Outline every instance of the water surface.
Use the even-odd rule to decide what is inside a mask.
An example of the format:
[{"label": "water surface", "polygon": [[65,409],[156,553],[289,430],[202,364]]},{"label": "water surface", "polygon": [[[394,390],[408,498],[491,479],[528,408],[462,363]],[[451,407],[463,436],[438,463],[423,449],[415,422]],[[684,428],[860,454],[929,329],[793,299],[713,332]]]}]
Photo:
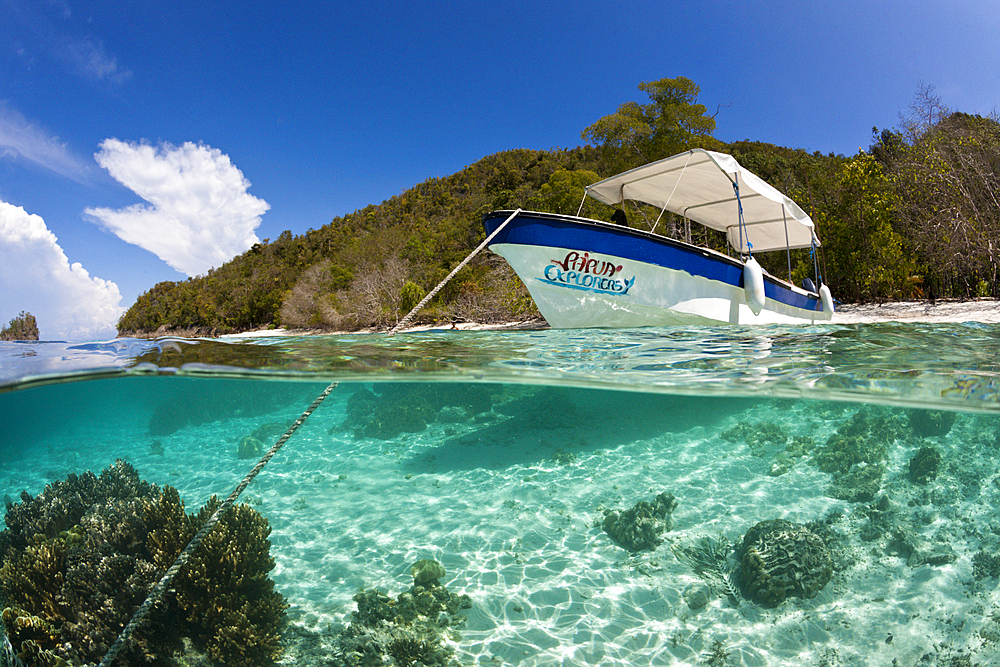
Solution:
[{"label": "water surface", "polygon": [[[354,610],[357,590],[376,587],[394,597],[411,587],[410,565],[422,558],[438,560],[448,573],[441,583],[473,601],[448,643],[461,664],[709,664],[754,665],[950,664],[952,659],[989,664],[999,657],[1000,502],[1000,326],[886,324],[846,326],[749,328],[703,327],[614,331],[425,332],[409,334],[63,343],[0,343],[0,495],[14,504],[23,491],[36,496],[51,482],[126,460],[151,484],[174,486],[192,513],[212,495],[227,496],[257,459],[239,457],[246,436],[265,432],[267,448],[331,381],[340,384],[272,460],[242,498],[270,521],[274,580],[289,604],[284,664],[321,664]],[[754,525],[774,518],[795,522],[820,536],[829,552],[833,576],[813,598],[790,597],[774,607],[728,597],[677,554],[703,543],[737,544]],[[678,501],[658,545],[630,551],[601,528],[609,510],[626,510],[665,492]],[[845,438],[860,438],[873,457],[836,468]],[[911,462],[929,449],[940,458],[932,477],[914,475]]]}]

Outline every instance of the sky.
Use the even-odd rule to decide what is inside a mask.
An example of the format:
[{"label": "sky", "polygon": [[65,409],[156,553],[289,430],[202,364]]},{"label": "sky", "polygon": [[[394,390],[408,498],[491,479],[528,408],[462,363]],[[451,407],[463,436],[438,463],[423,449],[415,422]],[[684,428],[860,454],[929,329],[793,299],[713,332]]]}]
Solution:
[{"label": "sky", "polygon": [[715,137],[723,141],[754,140],[813,151],[851,155],[870,146],[872,127],[897,128],[921,86],[931,86],[948,109],[986,116],[1000,107],[1000,0],[686,1],[401,1],[192,2],[188,0],[0,0],[0,328],[24,310],[35,315],[43,340],[95,341],[113,338],[118,317],[155,283],[202,275],[263,239],[275,239],[285,229],[297,235],[400,193],[429,178],[447,176],[499,150],[579,147],[582,130],[626,101],[648,102],[638,83],[684,76],[701,86],[699,101],[717,116]]}]

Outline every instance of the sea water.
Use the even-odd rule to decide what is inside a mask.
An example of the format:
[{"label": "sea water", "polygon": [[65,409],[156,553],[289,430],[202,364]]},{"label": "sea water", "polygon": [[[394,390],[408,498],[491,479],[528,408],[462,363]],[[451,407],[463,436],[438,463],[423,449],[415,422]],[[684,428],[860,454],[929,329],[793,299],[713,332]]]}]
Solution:
[{"label": "sea water", "polygon": [[[0,495],[9,505],[73,474],[102,470],[123,458],[152,484],[176,487],[189,512],[231,492],[258,459],[239,450],[254,433],[266,451],[328,385],[338,383],[240,497],[270,522],[274,582],[289,604],[283,665],[330,665],[340,630],[351,622],[357,592],[374,587],[395,598],[414,584],[410,568],[419,559],[434,559],[446,569],[440,583],[473,603],[443,639],[461,665],[986,665],[1000,662],[1000,326],[971,324],[881,324],[843,326],[768,328],[700,327],[601,331],[432,331],[420,333],[214,339],[119,340],[96,343],[0,343]],[[772,606],[730,595],[680,556],[708,543],[729,554],[754,525],[775,518],[809,527],[827,546],[833,577],[811,597],[792,596]],[[666,493],[677,501],[655,544],[629,549],[604,530],[605,517]],[[858,433],[860,423],[881,425],[864,435],[883,450],[877,462],[857,462],[842,476],[828,469],[838,437]],[[924,475],[911,462],[931,449],[939,459]],[[860,489],[869,466],[879,466],[884,476]]]}]

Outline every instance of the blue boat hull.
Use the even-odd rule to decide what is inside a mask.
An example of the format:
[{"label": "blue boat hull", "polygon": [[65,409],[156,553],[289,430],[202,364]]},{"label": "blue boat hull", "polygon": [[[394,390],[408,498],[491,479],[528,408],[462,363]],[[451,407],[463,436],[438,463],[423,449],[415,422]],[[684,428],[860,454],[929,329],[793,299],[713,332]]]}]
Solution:
[{"label": "blue boat hull", "polygon": [[[721,324],[815,323],[831,320],[833,309],[825,309],[819,295],[804,290],[764,273],[764,306],[755,314],[747,302],[742,262],[717,252],[630,228],[582,218],[535,212],[518,212],[490,243],[489,248],[506,259],[527,287],[547,323],[556,328],[629,327],[674,324]],[[513,211],[496,211],[484,217],[484,228],[489,236],[511,215]]]}]

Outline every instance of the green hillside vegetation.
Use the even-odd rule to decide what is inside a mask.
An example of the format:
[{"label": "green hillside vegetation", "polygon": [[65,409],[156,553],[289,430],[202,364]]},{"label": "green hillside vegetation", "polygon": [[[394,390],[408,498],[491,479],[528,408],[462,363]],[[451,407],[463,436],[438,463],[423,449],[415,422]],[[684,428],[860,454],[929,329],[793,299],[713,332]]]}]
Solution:
[{"label": "green hillside vegetation", "polygon": [[33,341],[39,340],[39,331],[35,317],[30,313],[22,311],[19,315],[11,319],[8,325],[0,330],[0,341],[32,340]]},{"label": "green hillside vegetation", "polygon": [[[697,147],[723,151],[788,195],[812,216],[824,246],[814,259],[809,250],[759,255],[765,269],[796,282],[813,275],[816,262],[835,296],[846,303],[921,298],[1000,296],[997,253],[1000,248],[1000,123],[995,115],[986,118],[948,111],[929,87],[919,89],[910,117],[896,130],[873,130],[873,145],[853,156],[814,153],[751,141],[724,144],[714,138],[715,120],[697,100],[698,85],[679,77],[639,85],[650,98],[648,105],[628,102],[581,132],[593,145],[544,151],[517,149],[490,155],[451,176],[430,179],[378,205],[371,205],[297,237],[286,231],[273,241],[267,239],[208,274],[184,281],[159,283],[140,297],[118,322],[120,336],[175,332],[220,333],[278,326],[325,329],[390,328],[484,239],[481,217],[490,210],[518,208],[576,214],[586,185],[629,168]],[[539,317],[527,291],[503,260],[485,250],[457,275],[422,311],[416,321],[511,321]],[[658,213],[628,205],[629,225],[650,230]],[[723,238],[696,225],[691,240],[725,250]],[[660,222],[656,232],[683,238],[683,221],[670,217]],[[609,221],[612,209],[588,199],[581,214]]]}]

